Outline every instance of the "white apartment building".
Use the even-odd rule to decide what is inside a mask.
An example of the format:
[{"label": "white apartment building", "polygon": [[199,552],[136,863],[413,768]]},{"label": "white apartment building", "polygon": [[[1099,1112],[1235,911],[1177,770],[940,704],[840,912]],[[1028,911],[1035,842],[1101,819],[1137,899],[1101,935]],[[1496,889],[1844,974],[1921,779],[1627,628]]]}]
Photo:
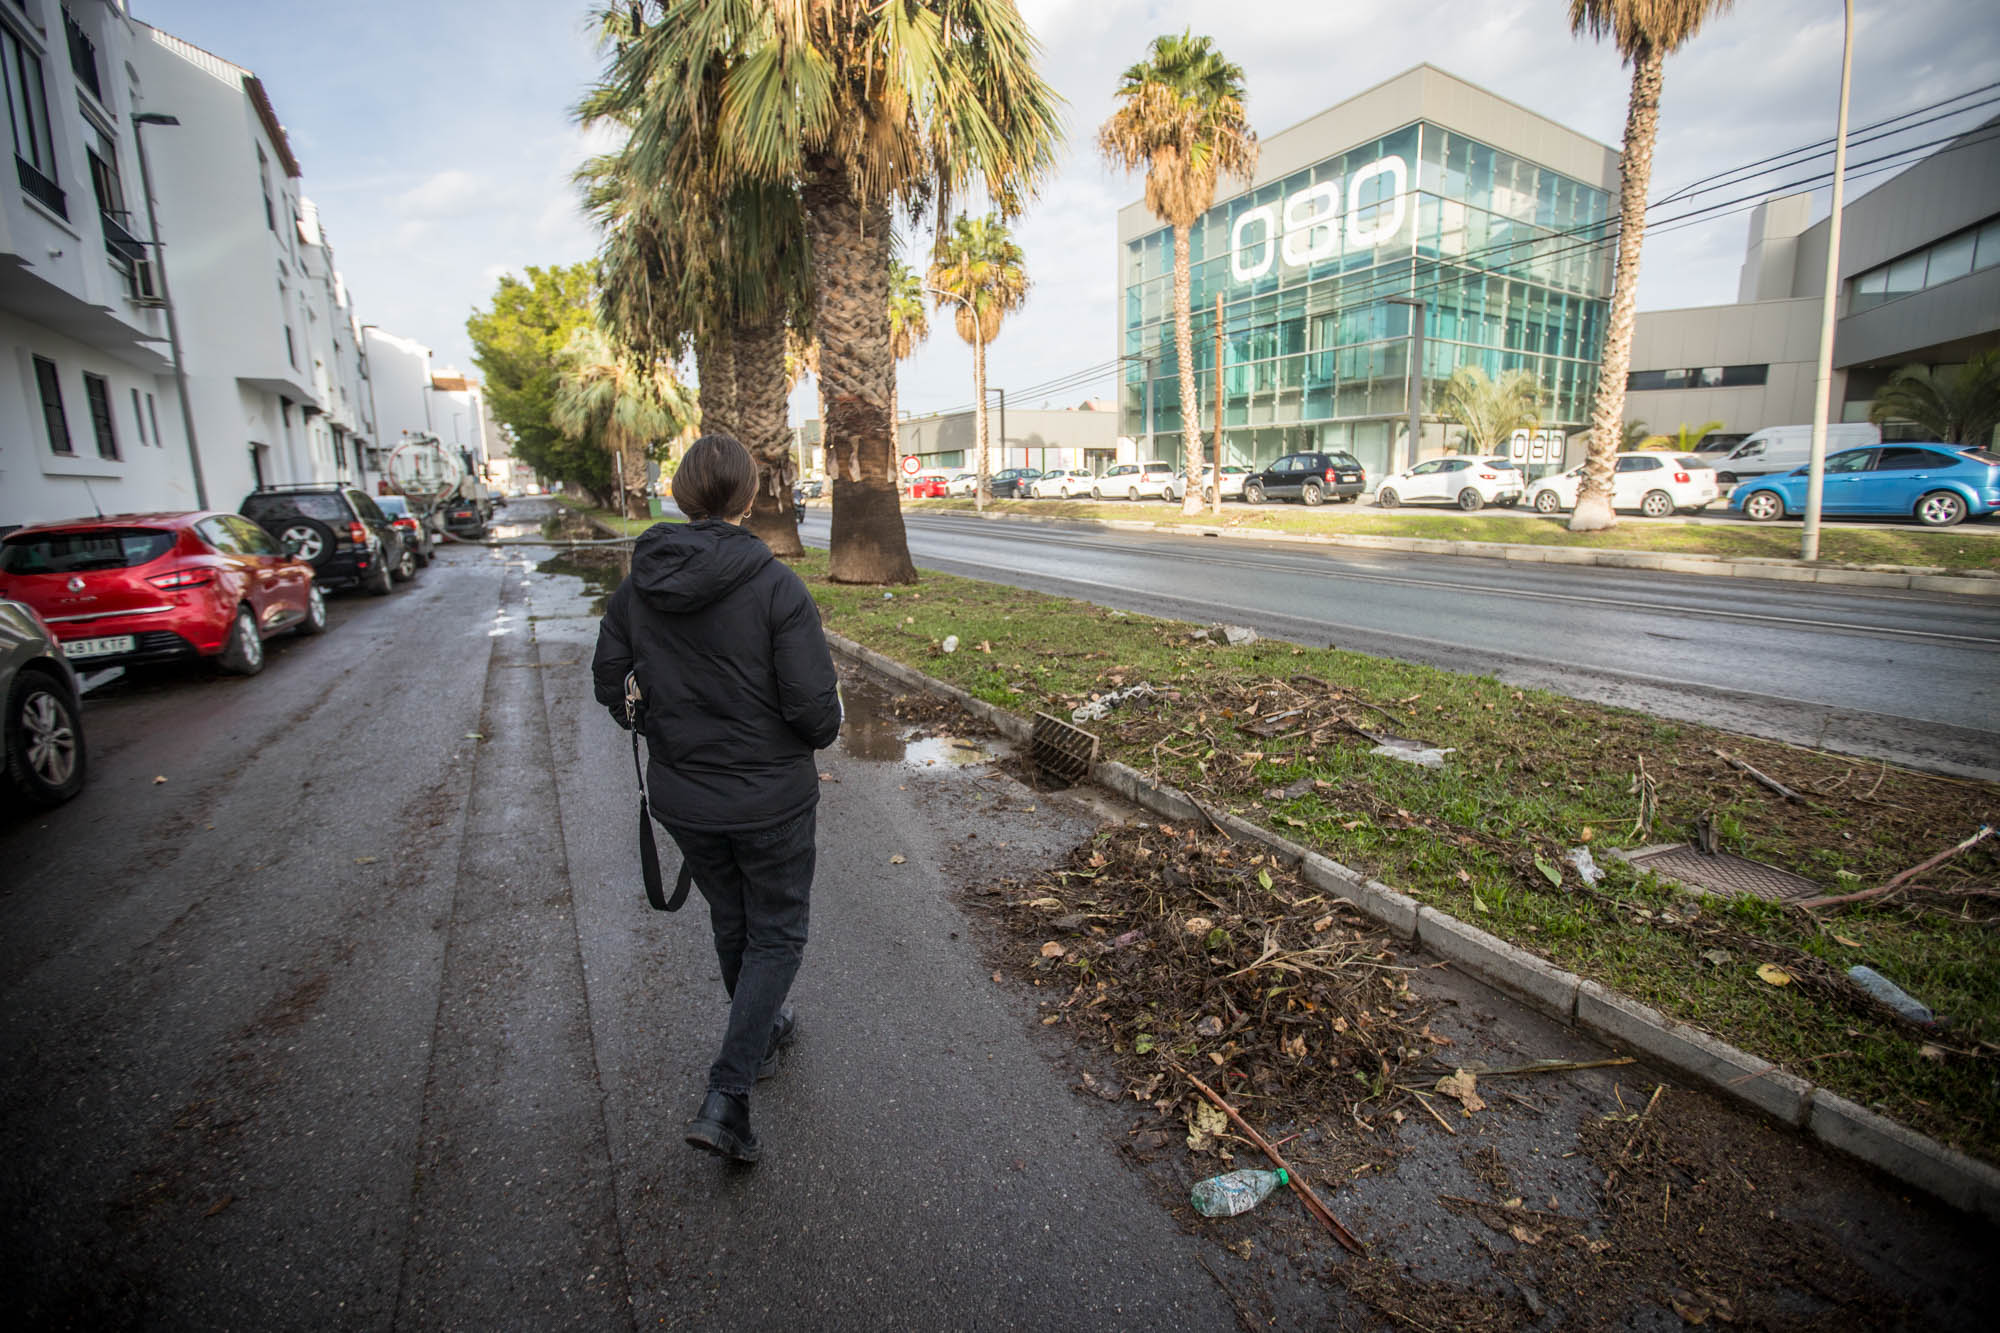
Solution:
[{"label": "white apartment building", "polygon": [[196,507],[196,494],[168,350],[134,134],[145,133],[152,149],[175,130],[133,124],[132,114],[147,107],[131,71],[146,31],[117,0],[5,0],[0,5],[0,82],[4,87],[15,169],[0,180],[0,530],[26,522],[92,514]]},{"label": "white apartment building", "polygon": [[437,433],[432,400],[432,351],[427,345],[372,325],[363,325],[361,330],[375,420],[384,463],[399,441],[407,436]]},{"label": "white apartment building", "polygon": [[366,484],[372,475],[381,475],[385,461],[378,457],[360,325],[345,284],[339,272],[317,208],[310,199],[301,198],[300,230],[306,345],[311,351],[313,385],[324,412],[314,418],[309,429],[322,434],[316,445],[321,452],[331,454],[337,476]]}]

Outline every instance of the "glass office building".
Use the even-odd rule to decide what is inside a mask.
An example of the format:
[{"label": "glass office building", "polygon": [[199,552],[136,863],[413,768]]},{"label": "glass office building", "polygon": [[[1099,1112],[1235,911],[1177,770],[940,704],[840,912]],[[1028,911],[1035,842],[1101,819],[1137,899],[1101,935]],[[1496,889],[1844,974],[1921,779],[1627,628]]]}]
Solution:
[{"label": "glass office building", "polygon": [[[1311,448],[1348,449],[1377,477],[1405,459],[1413,305],[1422,300],[1425,430],[1420,455],[1439,453],[1457,436],[1435,418],[1441,384],[1461,365],[1535,373],[1545,392],[1543,427],[1575,430],[1587,421],[1608,305],[1616,152],[1429,66],[1421,66],[1264,142],[1258,179],[1251,188],[1217,203],[1191,231],[1195,374],[1204,440],[1214,433],[1217,303],[1220,297],[1222,422],[1225,462],[1262,465],[1287,452]],[[1121,432],[1158,458],[1181,461],[1179,381],[1173,342],[1173,235],[1139,204],[1121,211]]]}]

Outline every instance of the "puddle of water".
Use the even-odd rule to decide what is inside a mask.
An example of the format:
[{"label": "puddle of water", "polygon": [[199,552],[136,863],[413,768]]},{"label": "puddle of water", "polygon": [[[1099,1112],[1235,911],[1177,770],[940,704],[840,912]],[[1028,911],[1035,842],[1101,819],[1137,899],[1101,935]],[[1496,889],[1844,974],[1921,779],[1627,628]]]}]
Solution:
[{"label": "puddle of water", "polygon": [[540,535],[546,538],[587,540],[604,536],[588,520],[567,509],[562,509],[540,521]]},{"label": "puddle of water", "polygon": [[900,761],[907,767],[965,768],[989,763],[997,757],[994,749],[984,743],[943,734],[907,741]]},{"label": "puddle of water", "polygon": [[892,697],[876,685],[843,676],[842,689],[845,716],[840,743],[842,751],[855,758],[875,762],[894,762],[913,769],[925,769],[935,772],[964,772],[993,762],[1003,751],[997,743],[959,737],[948,734],[912,735],[920,729],[895,716],[891,708]]},{"label": "puddle of water", "polygon": [[590,615],[603,615],[610,597],[629,572],[631,561],[630,547],[602,547],[567,550],[536,565],[537,572],[578,577],[584,584],[584,593],[592,598]]}]

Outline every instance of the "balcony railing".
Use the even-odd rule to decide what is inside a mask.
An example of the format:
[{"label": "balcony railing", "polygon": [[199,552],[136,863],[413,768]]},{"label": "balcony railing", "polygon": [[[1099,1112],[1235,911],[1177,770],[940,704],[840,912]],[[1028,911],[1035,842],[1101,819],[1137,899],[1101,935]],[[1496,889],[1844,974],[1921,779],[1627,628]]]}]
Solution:
[{"label": "balcony railing", "polygon": [[104,100],[99,77],[95,45],[75,20],[65,10],[64,19],[71,67],[76,78],[101,104]]},{"label": "balcony railing", "polygon": [[23,191],[62,217],[67,218],[65,193],[58,185],[25,159],[16,154],[17,176]]},{"label": "balcony railing", "polygon": [[129,295],[136,302],[143,305],[159,303],[153,259],[149,244],[132,234],[123,221],[129,214],[115,210],[100,210],[100,216],[107,253],[112,266],[125,278]]}]

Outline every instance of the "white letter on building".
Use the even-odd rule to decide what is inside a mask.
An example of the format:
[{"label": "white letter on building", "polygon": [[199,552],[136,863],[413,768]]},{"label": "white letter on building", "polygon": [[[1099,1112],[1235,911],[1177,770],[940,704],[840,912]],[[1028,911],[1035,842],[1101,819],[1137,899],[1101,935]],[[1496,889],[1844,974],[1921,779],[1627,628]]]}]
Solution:
[{"label": "white letter on building", "polygon": [[[1250,209],[1237,218],[1232,228],[1232,272],[1237,281],[1251,281],[1264,276],[1270,271],[1278,249],[1276,238],[1278,218],[1276,205],[1268,204]],[[1252,244],[1262,244],[1263,252],[1261,258],[1253,264],[1246,263],[1244,252],[1246,244],[1244,231],[1253,222],[1262,223],[1263,231],[1261,238]]]},{"label": "white letter on building", "polygon": [[[1347,234],[1350,245],[1356,248],[1370,247],[1394,239],[1400,232],[1407,217],[1407,167],[1400,157],[1387,157],[1355,172],[1348,182]],[[1373,227],[1364,226],[1359,218],[1363,185],[1381,175],[1393,176],[1394,180],[1390,198],[1380,204]]]},{"label": "white letter on building", "polygon": [[1283,263],[1289,267],[1300,267],[1334,257],[1339,251],[1340,190],[1337,182],[1321,182],[1291,196],[1285,201],[1284,212],[1285,231],[1282,246]]}]

